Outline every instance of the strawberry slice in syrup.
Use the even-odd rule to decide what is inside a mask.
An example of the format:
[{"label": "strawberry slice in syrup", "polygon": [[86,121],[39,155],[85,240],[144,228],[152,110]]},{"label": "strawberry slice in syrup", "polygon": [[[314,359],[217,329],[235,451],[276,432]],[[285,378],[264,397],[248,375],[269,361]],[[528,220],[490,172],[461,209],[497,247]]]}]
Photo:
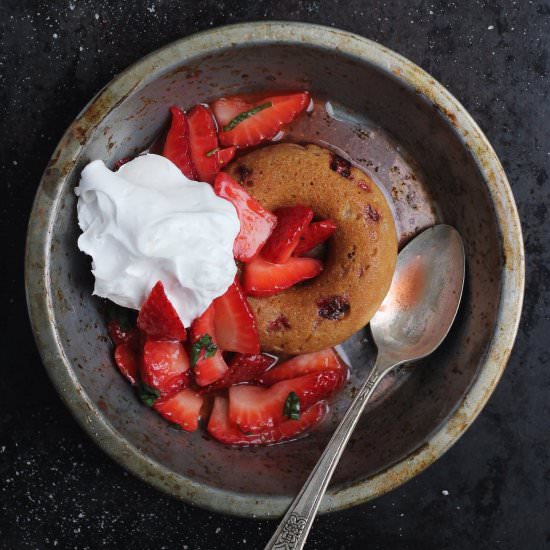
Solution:
[{"label": "strawberry slice in syrup", "polygon": [[323,401],[316,403],[301,415],[299,420],[286,420],[278,425],[266,429],[260,433],[254,434],[245,434],[235,425],[230,422],[228,400],[223,397],[216,397],[207,428],[208,433],[217,440],[227,445],[241,446],[264,445],[273,444],[288,440],[295,439],[321,422],[325,417],[328,411],[328,405]]},{"label": "strawberry slice in syrup", "polygon": [[191,389],[184,389],[170,397],[157,400],[152,407],[167,420],[172,423],[178,425],[185,431],[191,432],[197,429],[200,416],[200,412],[203,402],[203,398]]},{"label": "strawberry slice in syrup", "polygon": [[217,344],[215,328],[215,313],[213,303],[207,309],[200,317],[193,321],[191,328],[191,362],[194,369],[195,379],[196,383],[200,386],[205,386],[213,383],[222,378],[228,369],[227,365]]},{"label": "strawberry slice in syrup", "polygon": [[316,352],[298,355],[276,366],[261,376],[259,382],[264,385],[272,385],[283,380],[291,379],[313,373],[334,370],[340,372],[345,380],[347,377],[347,367],[332,348],[327,349]]},{"label": "strawberry slice in syrup", "polygon": [[238,426],[240,430],[246,433],[259,433],[278,425],[286,420],[284,413],[286,403],[292,391],[299,400],[299,411],[305,411],[316,402],[326,398],[342,386],[346,379],[345,374],[337,370],[320,371],[288,380],[281,381],[268,388],[250,385],[232,386],[229,390],[229,415],[230,421]]},{"label": "strawberry slice in syrup", "polygon": [[240,230],[234,243],[233,253],[236,259],[243,262],[249,262],[256,256],[271,234],[277,222],[275,215],[268,211],[255,199],[248,194],[241,185],[234,181],[229,175],[222,172],[215,178],[214,189],[216,194],[232,203],[236,210],[240,223]]},{"label": "strawberry slice in syrup", "polygon": [[211,105],[220,129],[219,138],[222,145],[243,148],[254,146],[264,141],[273,139],[280,130],[308,107],[311,99],[308,92],[299,93],[268,97],[256,103],[249,103],[238,97],[220,98]]},{"label": "strawberry slice in syrup", "polygon": [[299,205],[295,206],[278,208],[274,213],[277,218],[277,225],[260,253],[268,261],[274,263],[285,263],[290,258],[298,244],[300,238],[310,223],[313,217],[313,211],[307,207]]},{"label": "strawberry slice in syrup", "polygon": [[141,379],[148,387],[157,391],[163,396],[171,395],[187,386],[189,381],[189,360],[183,345],[179,342],[147,340],[144,345],[141,366]]},{"label": "strawberry slice in syrup", "polygon": [[235,155],[236,149],[234,146],[223,150],[218,149],[218,143],[217,128],[210,109],[202,105],[197,105],[190,110],[188,115],[190,142],[191,159],[196,170],[197,179],[204,182],[212,183],[216,175],[224,165],[228,163]]},{"label": "strawberry slice in syrup", "polygon": [[285,264],[275,264],[267,261],[259,256],[244,266],[243,273],[243,289],[248,296],[261,297],[270,296],[278,293],[302,281],[315,277],[320,274],[323,268],[323,264],[318,260],[306,257],[291,257]]},{"label": "strawberry slice in syrup", "polygon": [[188,179],[197,180],[197,173],[192,161],[191,154],[189,123],[184,112],[176,106],[172,106],[170,110],[171,114],[171,125],[165,140],[162,152],[162,155],[172,161],[183,173]]},{"label": "strawberry slice in syrup", "polygon": [[258,354],[260,350],[260,340],[256,320],[244,293],[237,279],[234,282],[222,296],[214,300],[213,304],[215,313],[214,320],[216,340],[223,351],[230,351],[248,354]]},{"label": "strawberry slice in syrup", "polygon": [[266,354],[256,354],[252,355],[246,354],[235,354],[229,363],[227,371],[222,378],[210,385],[204,388],[204,392],[210,392],[226,388],[243,383],[256,382],[277,362],[277,358]]},{"label": "strawberry slice in syrup", "polygon": [[305,230],[300,237],[297,245],[293,252],[293,255],[298,256],[305,254],[320,244],[324,242],[333,235],[337,228],[336,224],[331,219],[311,223]]},{"label": "strawberry slice in syrup", "polygon": [[158,281],[153,288],[141,308],[138,316],[137,323],[139,329],[146,333],[149,338],[160,340],[178,340],[182,341],[186,339],[186,332],[183,324],[173,306],[166,295],[162,282]]}]

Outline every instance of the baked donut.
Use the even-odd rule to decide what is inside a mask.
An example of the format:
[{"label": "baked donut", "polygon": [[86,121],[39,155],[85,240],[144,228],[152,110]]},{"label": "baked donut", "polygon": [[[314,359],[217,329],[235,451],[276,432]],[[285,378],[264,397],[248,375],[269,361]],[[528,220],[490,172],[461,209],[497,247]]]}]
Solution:
[{"label": "baked donut", "polygon": [[370,177],[347,161],[328,150],[312,144],[304,146],[287,143],[282,143],[255,150],[235,160],[227,170],[253,196],[264,206],[272,211],[280,207],[302,204],[311,208],[318,219],[332,219],[337,225],[337,230],[328,242],[323,272],[317,277],[273,296],[262,298],[248,298],[258,322],[262,350],[292,355],[320,350],[340,343],[367,324],[379,307],[390,285],[397,257],[397,242],[395,226],[391,210],[382,192]]}]

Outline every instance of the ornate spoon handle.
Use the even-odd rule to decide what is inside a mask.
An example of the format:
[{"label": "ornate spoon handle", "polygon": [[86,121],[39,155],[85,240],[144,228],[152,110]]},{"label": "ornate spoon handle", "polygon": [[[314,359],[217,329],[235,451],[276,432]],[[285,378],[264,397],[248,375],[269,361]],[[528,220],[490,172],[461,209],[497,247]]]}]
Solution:
[{"label": "ornate spoon handle", "polygon": [[374,366],[335,431],[323,453],[299,493],[293,501],[274,534],[266,546],[264,550],[299,550],[303,549],[323,496],[337,464],[366,404],[380,381],[396,364],[386,357],[379,355]]}]

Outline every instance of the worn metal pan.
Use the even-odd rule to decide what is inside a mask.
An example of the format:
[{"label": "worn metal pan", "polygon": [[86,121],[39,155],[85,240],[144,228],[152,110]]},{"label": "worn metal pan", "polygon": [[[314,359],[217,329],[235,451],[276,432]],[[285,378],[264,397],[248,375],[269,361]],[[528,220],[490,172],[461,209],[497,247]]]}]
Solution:
[{"label": "worn metal pan", "polygon": [[445,344],[418,368],[406,368],[387,384],[360,422],[320,508],[324,512],[345,508],[382,494],[415,476],[443,454],[464,432],[484,406],[500,378],[512,347],[520,316],[524,282],[524,261],[521,229],[512,193],[501,165],[485,136],[459,102],[429,75],[404,58],[378,44],[341,30],[299,23],[265,22],[222,27],[182,39],[142,59],[103,88],[71,125],[57,147],[40,183],[29,224],[26,257],[26,288],[33,329],[46,369],[65,403],[91,437],[113,458],[147,482],[179,498],[217,511],[245,516],[270,517],[281,514],[317,459],[353,389],[368,368],[372,353],[366,330],[345,344],[355,368],[350,386],[333,407],[333,418],[309,437],[286,445],[238,450],[222,446],[199,432],[189,434],[173,431],[162,419],[138,403],[133,392],[114,369],[100,300],[93,299],[89,260],[78,251],[74,188],[84,163],[97,157],[109,163],[145,148],[166,123],[169,105],[176,103],[185,108],[221,95],[269,89],[309,89],[318,100],[316,114],[293,127],[287,139],[329,144],[363,167],[386,189],[393,205],[401,243],[431,223],[442,221],[457,227],[465,240],[468,267],[466,293],[458,320]]}]

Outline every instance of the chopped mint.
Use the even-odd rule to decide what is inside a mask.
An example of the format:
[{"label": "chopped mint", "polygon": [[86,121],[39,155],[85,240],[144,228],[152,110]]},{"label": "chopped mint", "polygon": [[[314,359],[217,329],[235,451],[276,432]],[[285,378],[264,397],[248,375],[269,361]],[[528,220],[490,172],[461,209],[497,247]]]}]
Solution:
[{"label": "chopped mint", "polygon": [[220,148],[218,147],[215,148],[209,151],[205,154],[206,157],[210,157],[214,155],[214,154],[220,150]]},{"label": "chopped mint", "polygon": [[160,396],[160,392],[154,388],[151,387],[141,382],[137,387],[138,396],[145,405],[151,408],[155,402]]},{"label": "chopped mint", "polygon": [[288,395],[283,408],[283,415],[290,419],[295,420],[300,420],[300,401],[298,396],[295,392],[291,391]]},{"label": "chopped mint", "polygon": [[214,343],[210,335],[204,334],[192,345],[191,350],[191,366],[195,366],[199,358],[202,350],[204,350],[204,354],[202,358],[205,359],[214,356],[218,348]]},{"label": "chopped mint", "polygon": [[234,118],[226,125],[221,129],[225,132],[234,129],[237,125],[245,120],[250,117],[267,108],[272,107],[272,102],[265,102],[247,111],[241,113]]}]

